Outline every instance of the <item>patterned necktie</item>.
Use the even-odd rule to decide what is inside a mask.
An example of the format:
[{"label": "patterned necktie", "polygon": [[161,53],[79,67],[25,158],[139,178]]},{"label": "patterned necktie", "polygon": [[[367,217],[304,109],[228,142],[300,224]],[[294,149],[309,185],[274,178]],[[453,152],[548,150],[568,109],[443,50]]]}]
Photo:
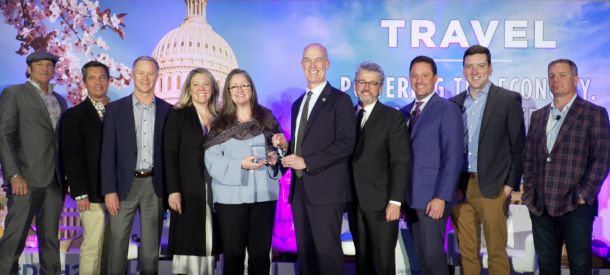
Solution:
[{"label": "patterned necktie", "polygon": [[[312,93],[311,91],[308,91],[303,107],[301,114],[301,116],[299,122],[299,127],[297,133],[297,139],[295,149],[295,153],[297,156],[301,156],[301,146],[308,118],[309,107],[309,103]],[[303,176],[302,175],[303,171],[299,169],[299,170],[295,169],[294,171],[299,178]]]},{"label": "patterned necktie", "polygon": [[414,111],[412,111],[410,120],[409,125],[410,130],[413,129],[416,122],[420,115],[421,110],[420,108],[423,103],[424,102],[419,101],[415,103],[416,105],[416,107]]}]

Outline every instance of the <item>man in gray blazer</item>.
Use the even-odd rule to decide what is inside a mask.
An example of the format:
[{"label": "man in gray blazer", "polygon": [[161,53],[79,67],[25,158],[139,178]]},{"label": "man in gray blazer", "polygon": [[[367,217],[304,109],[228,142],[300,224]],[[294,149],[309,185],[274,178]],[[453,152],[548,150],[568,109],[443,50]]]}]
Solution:
[{"label": "man in gray blazer", "polygon": [[18,260],[24,248],[26,238],[33,218],[36,217],[37,232],[41,270],[45,274],[60,274],[61,270],[59,251],[58,230],[63,198],[61,189],[62,181],[57,163],[58,144],[56,137],[56,130],[60,116],[67,107],[65,99],[53,91],[53,86],[50,82],[54,75],[54,67],[59,58],[47,52],[35,52],[26,57],[28,79],[26,83],[7,87],[0,96],[0,161],[8,198],[8,213],[5,220],[5,231],[0,243],[0,274],[18,274]]}]

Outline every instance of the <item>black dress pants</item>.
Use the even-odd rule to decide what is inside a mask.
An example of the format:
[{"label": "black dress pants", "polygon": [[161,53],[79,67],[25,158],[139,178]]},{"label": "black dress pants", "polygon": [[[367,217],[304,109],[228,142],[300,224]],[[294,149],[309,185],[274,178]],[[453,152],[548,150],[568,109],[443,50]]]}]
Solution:
[{"label": "black dress pants", "polygon": [[228,275],[240,275],[244,274],[244,263],[246,249],[248,253],[248,274],[257,275],[268,275],[270,271],[270,255],[272,240],[272,236],[276,207],[276,201],[263,202],[240,204],[225,204],[215,203],[215,210],[217,211],[224,251],[224,269],[223,274]]}]

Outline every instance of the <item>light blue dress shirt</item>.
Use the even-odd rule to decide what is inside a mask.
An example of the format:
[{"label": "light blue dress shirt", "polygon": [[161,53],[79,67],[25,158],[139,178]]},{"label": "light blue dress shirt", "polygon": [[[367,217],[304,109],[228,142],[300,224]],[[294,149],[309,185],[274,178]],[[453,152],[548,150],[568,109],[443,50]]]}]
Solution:
[{"label": "light blue dress shirt", "polygon": [[575,95],[564,107],[562,111],[555,107],[554,102],[551,102],[550,111],[548,120],[545,132],[546,134],[546,143],[548,152],[551,152],[562,125],[568,112],[576,97]]},{"label": "light blue dress shirt", "polygon": [[147,105],[138,101],[134,94],[132,94],[132,99],[135,125],[136,129],[136,136],[138,152],[136,166],[136,170],[141,171],[149,171],[153,169],[154,139],[155,111],[156,110],[154,97],[151,104]]},{"label": "light blue dress shirt", "polygon": [[462,170],[470,172],[477,173],[478,148],[479,142],[480,131],[483,115],[485,108],[491,83],[489,80],[480,92],[475,100],[470,94],[470,90],[467,90],[467,94],[464,103],[463,121],[465,126],[464,131],[465,153],[465,157],[466,161],[464,162],[467,166]]}]

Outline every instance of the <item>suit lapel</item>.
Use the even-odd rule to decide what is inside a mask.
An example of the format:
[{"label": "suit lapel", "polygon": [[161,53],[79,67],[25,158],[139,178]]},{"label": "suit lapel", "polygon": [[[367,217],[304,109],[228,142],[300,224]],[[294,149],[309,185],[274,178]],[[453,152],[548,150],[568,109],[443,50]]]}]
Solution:
[{"label": "suit lapel", "polygon": [[84,103],[85,105],[85,115],[87,120],[98,128],[101,126],[101,122],[102,122],[93,104],[90,99],[86,98]]},{"label": "suit lapel", "polygon": [[483,114],[479,135],[479,140],[481,139],[484,133],[486,126],[487,126],[493,111],[494,110],[498,100],[497,91],[497,87],[492,83],[489,89],[487,100],[485,104],[485,108]]},{"label": "suit lapel", "polygon": [[421,111],[416,124],[412,129],[413,132],[411,136],[414,137],[421,125],[423,120],[424,119],[428,116],[430,116],[426,114],[433,113],[433,111],[431,111],[434,107],[436,103],[440,100],[440,96],[434,92],[433,96],[430,98]]},{"label": "suit lapel", "polygon": [[[576,122],[578,116],[582,113],[584,109],[582,103],[581,98],[577,96],[569,110],[563,123],[559,131],[559,133],[552,148],[553,151],[557,147],[556,145],[560,143],[563,139],[566,134],[569,130]],[[548,117],[549,112],[547,112],[547,121]]]},{"label": "suit lapel", "polygon": [[547,148],[546,141],[546,131],[550,109],[550,104],[542,108],[542,114],[539,119],[538,121],[532,122],[530,123],[537,123],[533,125],[539,125],[538,129],[539,129],[538,133],[540,133],[533,138],[538,140],[546,155],[547,154],[549,153]]},{"label": "suit lapel", "polygon": [[464,91],[455,97],[455,101],[459,106],[463,113],[464,108],[464,104],[466,97],[468,94],[468,90]]},{"label": "suit lapel", "polygon": [[307,136],[309,129],[311,126],[313,121],[314,121],[318,114],[320,109],[325,105],[328,99],[327,99],[331,94],[331,87],[329,83],[328,82],[318,98],[308,118],[305,130],[303,137],[304,138]]},{"label": "suit lapel", "polygon": [[373,125],[378,122],[376,121],[379,119],[379,115],[381,107],[382,102],[377,102],[371,111],[371,113],[366,121],[365,126],[361,129],[360,129],[360,125],[357,125],[358,129],[358,131],[360,131],[360,134],[358,139],[356,148],[356,152],[360,152],[362,148],[367,135],[368,135],[371,130],[369,130],[373,127],[368,125]]},{"label": "suit lapel", "polygon": [[116,118],[124,121],[125,125],[125,130],[127,135],[127,139],[133,141],[133,146],[137,148],[137,140],[136,135],[135,120],[133,106],[135,98],[134,98],[133,94],[127,98],[129,99],[125,101],[122,105],[123,111],[118,113],[120,114],[124,113],[128,117],[124,119],[120,118]]},{"label": "suit lapel", "polygon": [[24,84],[27,89],[26,88],[26,93],[27,95],[33,103],[38,103],[35,105],[39,106],[41,111],[44,118],[43,119],[46,123],[43,124],[48,128],[46,129],[53,132],[53,128],[51,119],[48,110],[44,101],[39,94],[36,87],[31,84],[32,83],[27,82]]}]

